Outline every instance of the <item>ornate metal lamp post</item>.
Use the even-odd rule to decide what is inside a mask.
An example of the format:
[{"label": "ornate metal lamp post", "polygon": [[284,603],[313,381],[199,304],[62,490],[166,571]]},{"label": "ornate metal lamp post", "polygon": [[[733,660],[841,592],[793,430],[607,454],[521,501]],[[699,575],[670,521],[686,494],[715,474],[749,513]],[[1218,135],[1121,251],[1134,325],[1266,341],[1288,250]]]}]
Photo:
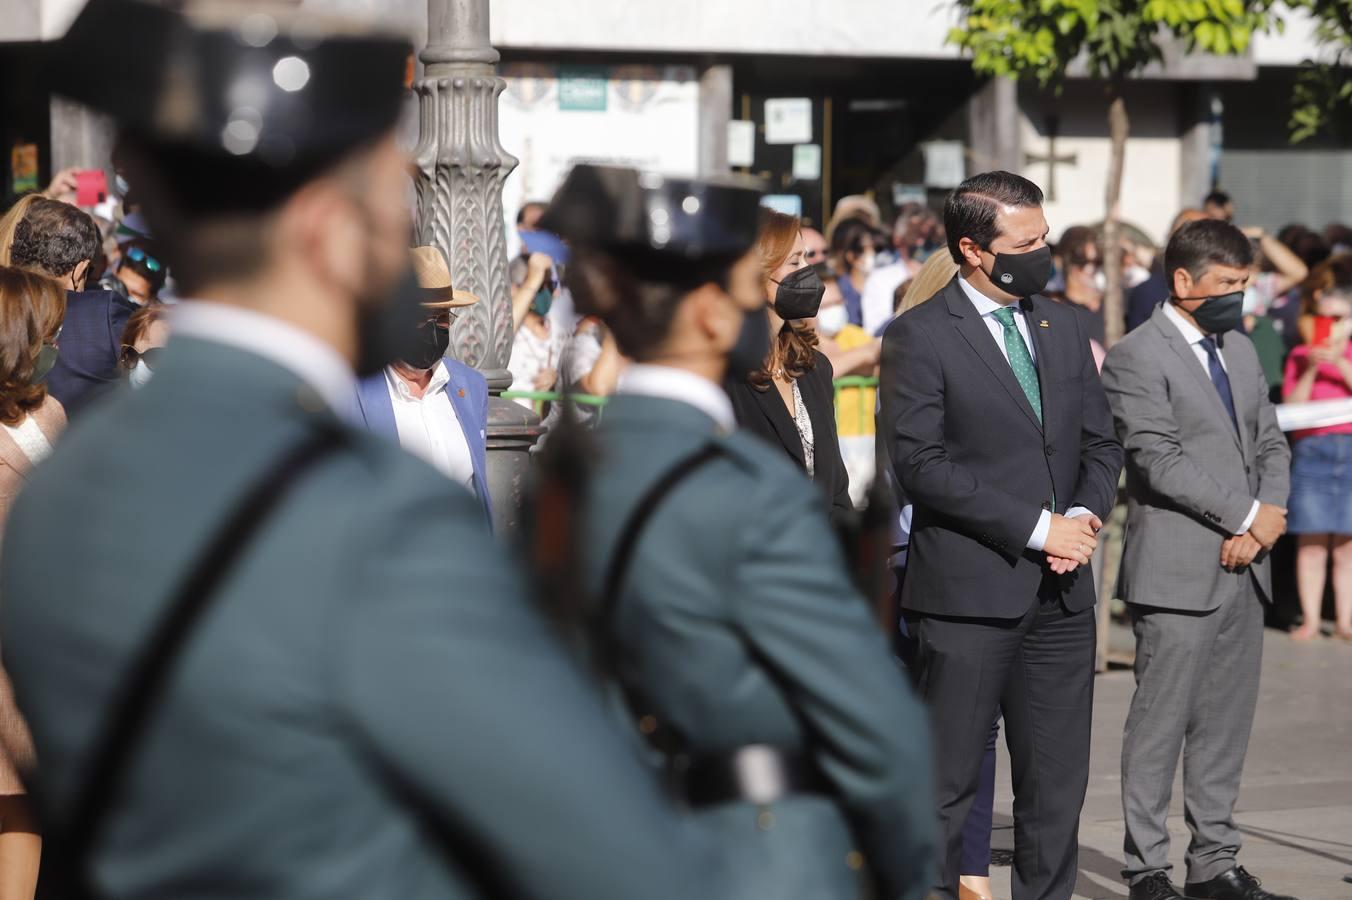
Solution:
[{"label": "ornate metal lamp post", "polygon": [[420,108],[420,137],[416,149],[419,244],[439,246],[446,255],[455,287],[476,293],[482,301],[462,314],[453,331],[452,352],[461,360],[480,369],[487,378],[491,394],[487,435],[489,480],[499,534],[511,530],[517,525],[522,491],[529,468],[529,449],[540,436],[539,420],[530,410],[496,396],[513,381],[507,367],[514,335],[502,203],[502,184],[518,163],[500,144],[498,133],[498,97],[506,85],[494,72],[499,55],[490,45],[488,0],[428,0],[428,45],[421,55],[425,75],[415,86]]}]

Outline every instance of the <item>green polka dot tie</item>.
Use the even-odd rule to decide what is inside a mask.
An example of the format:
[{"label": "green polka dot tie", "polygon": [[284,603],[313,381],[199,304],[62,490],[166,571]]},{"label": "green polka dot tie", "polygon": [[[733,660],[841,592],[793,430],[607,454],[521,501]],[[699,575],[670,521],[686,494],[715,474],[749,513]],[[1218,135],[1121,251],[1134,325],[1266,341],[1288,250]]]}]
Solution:
[{"label": "green polka dot tie", "polygon": [[1042,406],[1037,372],[1026,344],[1015,323],[1015,314],[1013,308],[1003,307],[991,313],[1002,324],[1005,349],[1013,372],[1040,421],[1042,421]]}]

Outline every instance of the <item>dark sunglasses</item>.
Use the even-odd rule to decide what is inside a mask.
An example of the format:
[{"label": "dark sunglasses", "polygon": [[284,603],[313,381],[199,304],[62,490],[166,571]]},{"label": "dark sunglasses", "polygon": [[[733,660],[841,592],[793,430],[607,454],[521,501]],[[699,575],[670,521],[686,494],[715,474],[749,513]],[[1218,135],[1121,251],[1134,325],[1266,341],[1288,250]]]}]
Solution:
[{"label": "dark sunglasses", "polygon": [[430,316],[420,323],[419,327],[425,327],[432,326],[448,330],[457,318],[455,313],[448,311],[444,311]]},{"label": "dark sunglasses", "polygon": [[151,272],[160,272],[164,265],[157,259],[149,255],[142,248],[134,247],[127,251],[125,255],[128,260],[142,264]]},{"label": "dark sunglasses", "polygon": [[144,361],[147,368],[153,371],[157,368],[159,359],[163,348],[159,347],[148,348],[144,351],[137,351],[133,346],[123,345],[121,349],[120,360],[122,366],[128,370],[133,369],[138,361]]}]

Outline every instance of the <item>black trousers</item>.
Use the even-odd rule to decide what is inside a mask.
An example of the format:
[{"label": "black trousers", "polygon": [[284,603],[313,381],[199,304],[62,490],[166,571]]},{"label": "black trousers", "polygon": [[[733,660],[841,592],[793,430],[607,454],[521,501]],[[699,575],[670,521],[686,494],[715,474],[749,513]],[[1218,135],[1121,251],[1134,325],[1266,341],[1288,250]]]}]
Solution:
[{"label": "black trousers", "polygon": [[1012,769],[1016,848],[1012,890],[1013,900],[1065,900],[1073,894],[1077,872],[1079,819],[1088,779],[1095,645],[1095,619],[1093,608],[1070,615],[1057,600],[1035,604],[1019,619],[954,618],[908,613],[908,625],[917,639],[917,684],[930,712],[935,745],[935,775],[941,837],[941,874],[938,892],[949,899],[957,896],[963,849],[963,827],[977,793],[982,763],[997,707],[1003,710]]}]

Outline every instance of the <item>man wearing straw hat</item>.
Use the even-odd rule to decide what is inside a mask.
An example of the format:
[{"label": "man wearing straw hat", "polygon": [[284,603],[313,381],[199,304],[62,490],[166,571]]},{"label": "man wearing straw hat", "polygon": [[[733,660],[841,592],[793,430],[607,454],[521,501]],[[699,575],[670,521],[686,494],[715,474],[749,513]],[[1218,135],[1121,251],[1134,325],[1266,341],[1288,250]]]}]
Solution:
[{"label": "man wearing straw hat", "polygon": [[439,248],[427,246],[411,250],[412,264],[428,315],[417,327],[417,358],[406,358],[359,382],[355,399],[357,417],[371,432],[388,436],[475,494],[491,527],[492,509],[486,474],[486,435],[488,392],[485,378],[473,368],[446,356],[455,310],[480,302],[476,295],[453,288],[447,262]]}]

